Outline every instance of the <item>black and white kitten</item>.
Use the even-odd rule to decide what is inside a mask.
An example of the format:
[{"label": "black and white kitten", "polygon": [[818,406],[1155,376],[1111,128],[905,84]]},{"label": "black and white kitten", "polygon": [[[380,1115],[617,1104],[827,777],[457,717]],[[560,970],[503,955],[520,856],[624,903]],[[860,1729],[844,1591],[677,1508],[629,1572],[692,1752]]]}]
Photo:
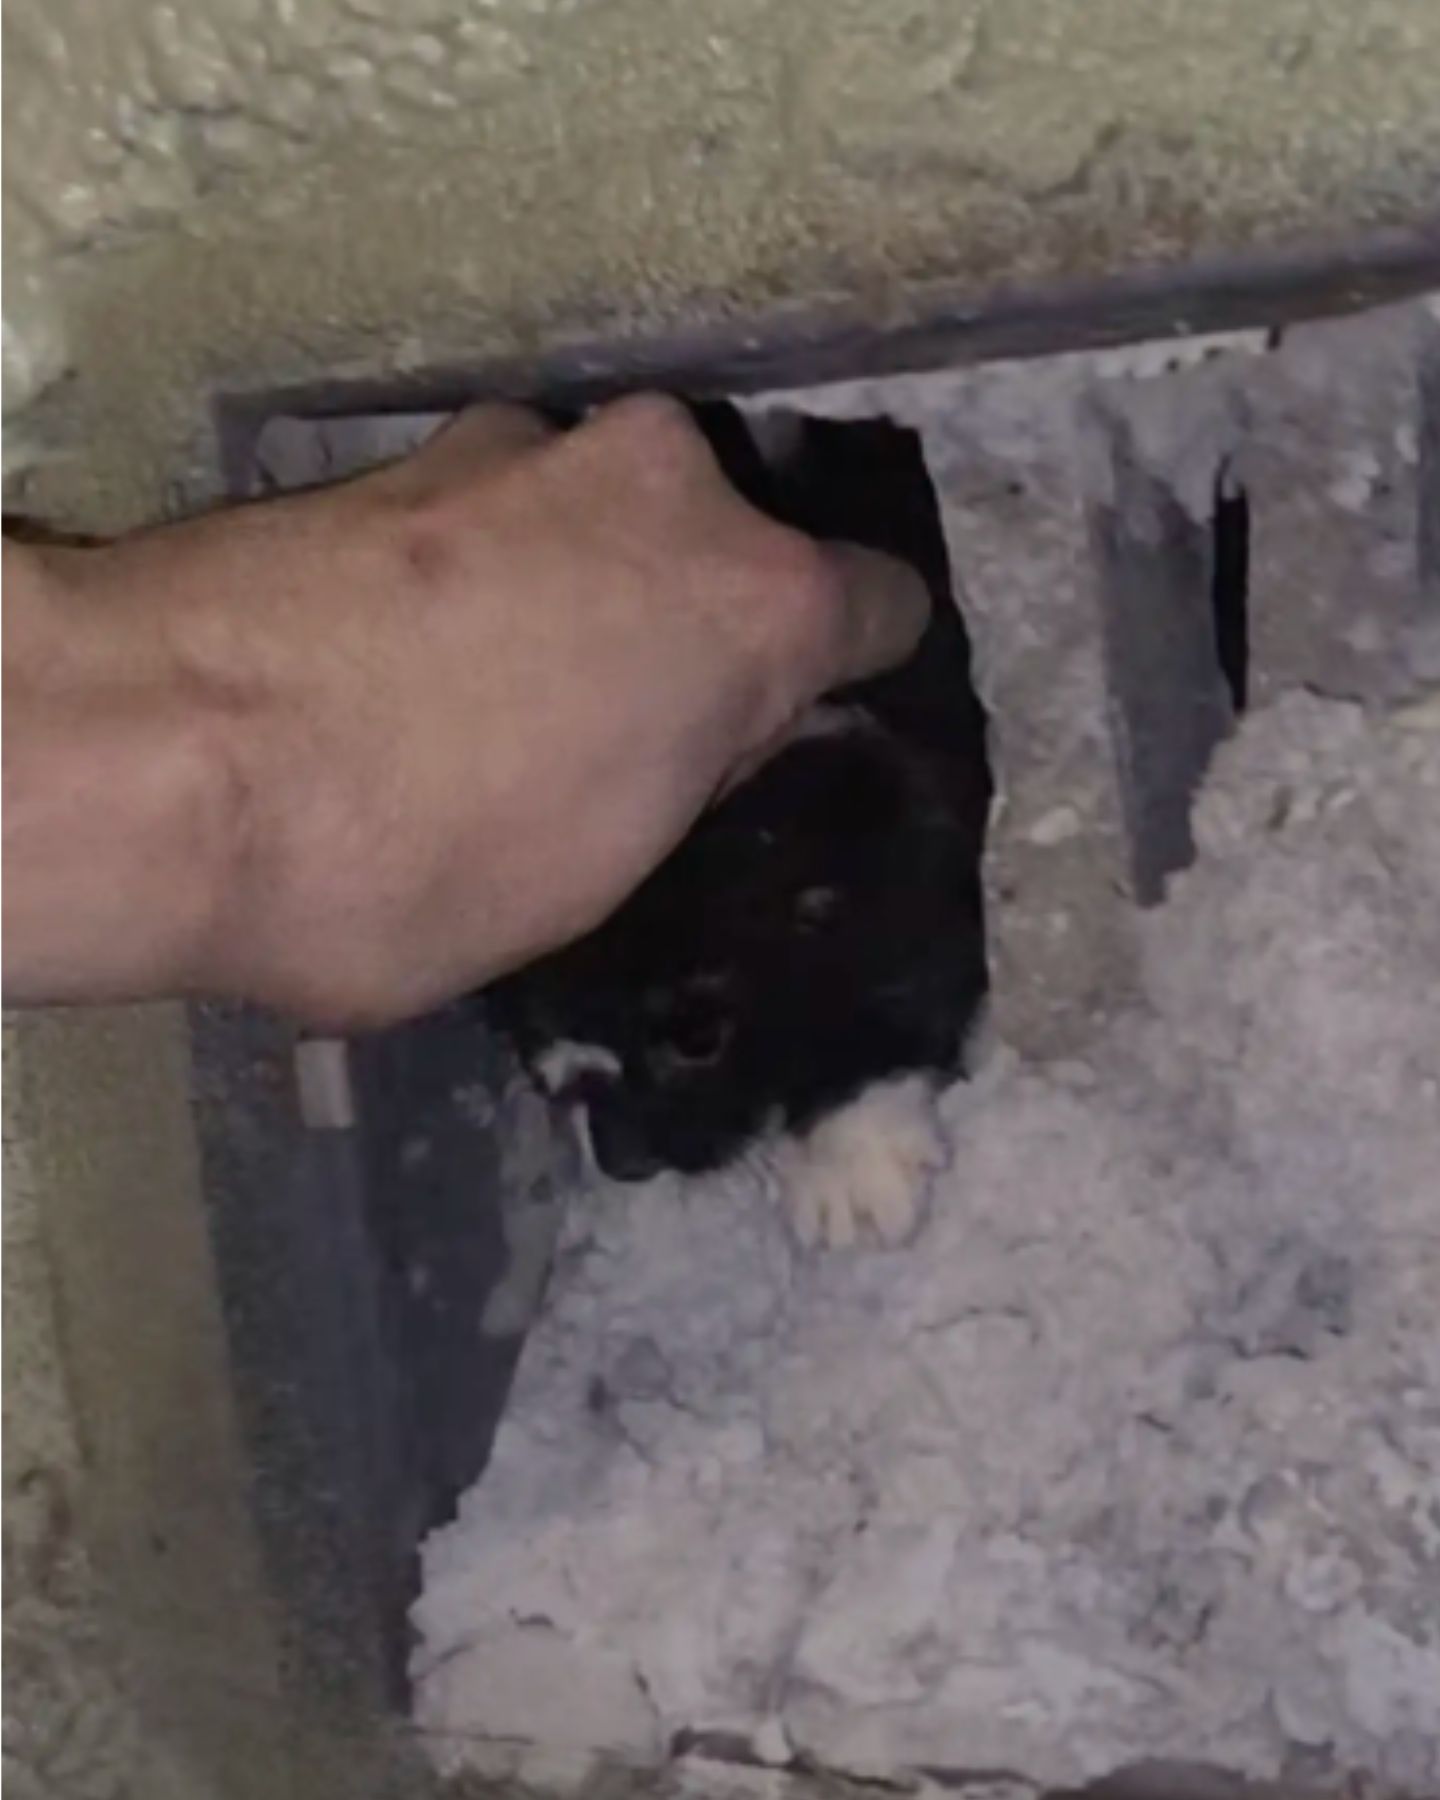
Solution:
[{"label": "black and white kitten", "polygon": [[[935,602],[932,620],[914,656],[900,669],[833,695],[774,759],[704,816],[662,867],[595,933],[488,990],[492,1013],[549,1089],[586,1104],[594,1157],[610,1177],[638,1181],[667,1168],[696,1173],[724,1166],[763,1134],[824,1141],[849,1166],[858,1154],[839,1112],[879,1081],[922,1073],[954,1074],[987,987],[979,864],[990,794],[983,714],[970,686],[968,641],[952,593],[939,518],[915,435],[881,421],[786,420],[784,451],[767,467],[735,409],[713,405],[696,412],[731,480],[764,511],[815,536],[846,539],[903,556],[923,573]],[[904,1235],[914,1202],[898,1193],[822,1203],[807,1235],[852,1236],[856,1215],[868,1214],[883,1238]]]}]

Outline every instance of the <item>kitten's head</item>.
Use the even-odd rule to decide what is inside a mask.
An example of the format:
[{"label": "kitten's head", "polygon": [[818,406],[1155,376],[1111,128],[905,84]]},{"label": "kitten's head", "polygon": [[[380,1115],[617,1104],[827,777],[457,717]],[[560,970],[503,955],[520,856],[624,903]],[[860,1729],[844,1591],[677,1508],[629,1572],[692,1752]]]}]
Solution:
[{"label": "kitten's head", "polygon": [[771,1124],[803,1125],[871,1081],[902,1068],[953,1068],[985,985],[976,861],[985,796],[962,769],[940,769],[861,717],[801,738],[707,815],[677,851],[597,933],[504,983],[496,996],[532,1064],[560,1040],[591,1047],[556,1086],[586,1103],[596,1159],[613,1178],[641,1179],[663,1168],[697,1171],[722,1165]]}]

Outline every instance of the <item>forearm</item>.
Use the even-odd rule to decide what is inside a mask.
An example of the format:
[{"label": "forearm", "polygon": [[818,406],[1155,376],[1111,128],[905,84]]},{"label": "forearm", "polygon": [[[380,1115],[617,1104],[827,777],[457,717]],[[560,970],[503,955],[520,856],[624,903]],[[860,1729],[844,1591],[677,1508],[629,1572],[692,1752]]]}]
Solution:
[{"label": "forearm", "polygon": [[564,435],[516,408],[477,409],[407,461],[338,488],[208,516],[88,551],[5,547],[5,998],[28,1003],[214,994],[265,1004],[332,1026],[380,1025],[445,1001],[595,926],[667,853],[710,799],[777,743],[819,691],[877,670],[911,649],[925,624],[926,594],[914,572],[863,551],[823,550],[754,513],[730,490],[693,423],[673,402],[625,402]]},{"label": "forearm", "polygon": [[24,1004],[127,999],[186,992],[200,984],[220,908],[237,825],[218,720],[168,651],[162,612],[139,593],[111,594],[106,559],[115,552],[41,549],[5,542],[4,694],[4,983],[7,1002]]}]

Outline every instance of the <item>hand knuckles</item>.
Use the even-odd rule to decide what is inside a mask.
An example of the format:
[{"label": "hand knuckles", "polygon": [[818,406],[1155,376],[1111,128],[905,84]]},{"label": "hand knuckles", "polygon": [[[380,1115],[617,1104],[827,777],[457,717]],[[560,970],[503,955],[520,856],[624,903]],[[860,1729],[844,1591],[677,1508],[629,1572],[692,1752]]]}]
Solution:
[{"label": "hand knuckles", "polygon": [[679,482],[699,474],[717,472],[707,443],[684,403],[659,392],[631,395],[602,409],[585,428],[594,443],[621,460],[629,476],[646,484]]}]

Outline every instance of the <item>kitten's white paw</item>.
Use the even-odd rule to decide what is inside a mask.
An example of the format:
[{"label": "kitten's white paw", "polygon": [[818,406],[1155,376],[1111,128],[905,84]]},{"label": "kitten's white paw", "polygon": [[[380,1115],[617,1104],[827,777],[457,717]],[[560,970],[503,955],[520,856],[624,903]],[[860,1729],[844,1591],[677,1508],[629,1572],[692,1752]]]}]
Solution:
[{"label": "kitten's white paw", "polygon": [[798,1236],[804,1244],[843,1248],[869,1237],[889,1246],[903,1242],[914,1232],[934,1176],[949,1164],[950,1153],[940,1126],[933,1085],[926,1076],[909,1076],[875,1086],[815,1126],[804,1138],[784,1140],[776,1157],[776,1172]]}]

